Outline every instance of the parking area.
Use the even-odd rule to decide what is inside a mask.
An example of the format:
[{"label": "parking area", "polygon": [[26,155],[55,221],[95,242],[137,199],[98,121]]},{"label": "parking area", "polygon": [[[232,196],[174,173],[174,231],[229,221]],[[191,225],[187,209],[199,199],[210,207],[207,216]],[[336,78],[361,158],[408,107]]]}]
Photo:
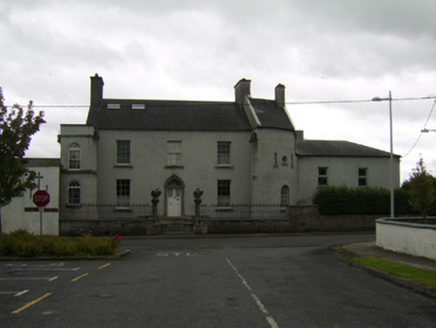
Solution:
[{"label": "parking area", "polygon": [[125,259],[110,262],[102,260],[52,261],[0,261],[0,321],[4,327],[241,327],[372,327],[433,326],[435,321],[435,300],[420,295],[348,265],[344,258],[333,251],[334,246],[374,240],[374,235],[338,235],[270,236],[220,238],[151,238],[124,240],[122,244],[133,253]]},{"label": "parking area", "polygon": [[0,305],[2,314],[18,314],[50,296],[61,286],[65,286],[66,282],[74,283],[80,279],[87,276],[90,272],[108,267],[110,263],[82,261],[83,262],[69,261],[2,261],[0,265]]}]

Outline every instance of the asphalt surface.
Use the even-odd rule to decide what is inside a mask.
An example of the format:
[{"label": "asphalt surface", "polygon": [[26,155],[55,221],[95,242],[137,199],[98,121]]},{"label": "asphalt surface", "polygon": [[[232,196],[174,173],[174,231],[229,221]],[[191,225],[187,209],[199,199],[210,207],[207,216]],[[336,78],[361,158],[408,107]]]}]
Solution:
[{"label": "asphalt surface", "polygon": [[[388,256],[399,255],[374,248],[374,234],[337,234],[323,235],[304,234],[298,235],[228,236],[196,236],[125,239],[122,246],[132,252],[120,260],[111,258],[69,261],[31,261],[25,260],[0,262],[0,326],[12,327],[232,327],[432,327],[436,321],[435,299],[416,293],[402,285],[381,279],[349,265],[344,256],[334,251],[335,246],[345,246],[346,251],[355,256],[376,256],[391,260]],[[409,263],[423,265],[419,260],[412,257]],[[405,259],[396,258],[404,264]]]}]

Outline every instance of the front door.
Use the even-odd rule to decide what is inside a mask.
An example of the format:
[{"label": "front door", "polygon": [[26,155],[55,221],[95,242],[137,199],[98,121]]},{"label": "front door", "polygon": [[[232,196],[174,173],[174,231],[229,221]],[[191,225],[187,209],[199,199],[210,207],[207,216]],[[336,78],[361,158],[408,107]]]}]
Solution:
[{"label": "front door", "polygon": [[178,177],[174,176],[167,181],[165,189],[166,189],[166,193],[167,217],[182,217],[183,189],[183,183]]},{"label": "front door", "polygon": [[167,204],[168,216],[171,217],[180,217],[182,213],[182,189],[178,188],[168,188],[167,191]]}]

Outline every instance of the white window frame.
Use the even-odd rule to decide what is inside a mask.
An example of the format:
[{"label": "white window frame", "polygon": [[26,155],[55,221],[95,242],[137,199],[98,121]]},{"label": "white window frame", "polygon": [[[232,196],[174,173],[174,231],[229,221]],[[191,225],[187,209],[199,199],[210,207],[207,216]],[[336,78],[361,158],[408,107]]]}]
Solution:
[{"label": "white window frame", "polygon": [[328,167],[318,167],[318,186],[327,186],[328,184]]},{"label": "white window frame", "polygon": [[79,206],[81,203],[81,187],[79,182],[77,181],[73,181],[69,184],[68,189],[68,205],[73,206]]},{"label": "white window frame", "polygon": [[368,168],[358,168],[358,186],[360,187],[364,187],[368,185]]},{"label": "white window frame", "polygon": [[167,141],[167,166],[171,167],[178,166],[182,166],[182,158],[181,145],[181,141]]},{"label": "white window frame", "polygon": [[288,186],[287,185],[283,185],[281,189],[281,200],[280,205],[281,207],[285,207],[289,206],[290,202],[290,190]]},{"label": "white window frame", "polygon": [[80,170],[81,168],[81,149],[79,144],[75,142],[69,145],[68,152],[68,169],[71,170]]},{"label": "white window frame", "polygon": [[217,180],[217,205],[220,207],[230,207],[231,205],[231,180]]},{"label": "white window frame", "polygon": [[217,146],[217,165],[221,165],[228,166],[230,165],[231,155],[231,142],[218,141]]},{"label": "white window frame", "polygon": [[122,208],[128,208],[132,205],[130,205],[131,187],[131,180],[127,179],[117,179],[116,182],[116,206]]},{"label": "white window frame", "polygon": [[131,164],[131,141],[129,140],[116,140],[117,145],[116,162],[119,165],[127,165]]}]

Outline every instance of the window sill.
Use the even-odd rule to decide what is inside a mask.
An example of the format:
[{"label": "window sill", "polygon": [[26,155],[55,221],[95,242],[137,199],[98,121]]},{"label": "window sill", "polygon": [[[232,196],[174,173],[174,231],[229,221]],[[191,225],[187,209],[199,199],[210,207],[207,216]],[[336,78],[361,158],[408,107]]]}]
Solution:
[{"label": "window sill", "polygon": [[231,207],[227,207],[223,206],[224,207],[219,207],[214,210],[217,212],[232,212],[235,210]]},{"label": "window sill", "polygon": [[217,169],[233,169],[233,166],[229,164],[219,164],[214,167]]},{"label": "window sill", "polygon": [[133,168],[133,165],[129,164],[116,164],[115,163],[114,168]]},{"label": "window sill", "polygon": [[185,167],[182,165],[166,165],[165,168],[170,169],[175,169],[180,168],[178,169],[182,169]]},{"label": "window sill", "polygon": [[132,208],[130,207],[116,207],[114,210],[114,212],[132,212]]}]

